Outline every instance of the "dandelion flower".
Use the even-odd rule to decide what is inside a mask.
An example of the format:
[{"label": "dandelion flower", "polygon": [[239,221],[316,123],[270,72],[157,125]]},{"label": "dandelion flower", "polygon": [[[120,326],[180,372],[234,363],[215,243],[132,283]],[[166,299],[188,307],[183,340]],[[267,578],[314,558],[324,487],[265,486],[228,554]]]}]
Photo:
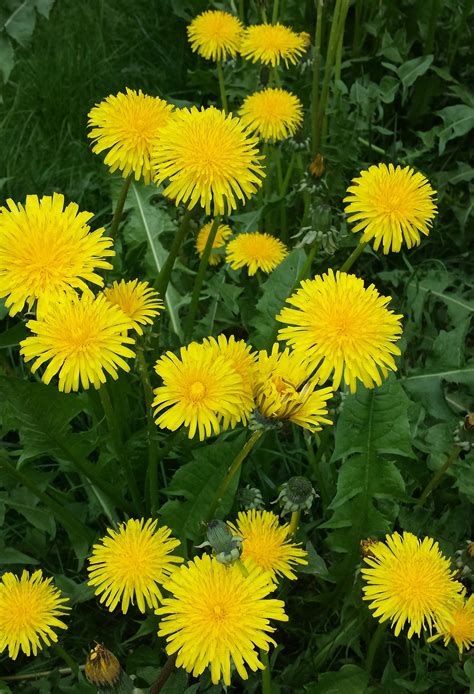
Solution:
[{"label": "dandelion flower", "polygon": [[12,316],[21,311],[26,303],[30,310],[38,300],[37,311],[40,315],[51,304],[55,304],[64,293],[71,293],[72,289],[85,290],[88,282],[102,287],[103,281],[96,269],[111,269],[112,265],[105,258],[114,255],[111,239],[103,236],[104,228],[91,232],[87,223],[94,215],[89,212],[79,212],[77,204],[71,203],[64,207],[64,195],[55,193],[51,196],[39,198],[35,195],[27,195],[25,206],[14,203],[11,199],[7,200],[8,209],[4,207],[0,208],[0,298],[6,298],[5,303]]},{"label": "dandelion flower", "polygon": [[239,19],[227,12],[208,10],[197,16],[188,26],[187,31],[192,50],[208,60],[219,61],[224,60],[228,57],[235,57],[239,49],[243,30],[243,26]]},{"label": "dandelion flower", "polygon": [[44,383],[49,384],[54,375],[59,374],[59,390],[65,392],[78,391],[81,384],[85,390],[92,384],[96,389],[107,380],[104,371],[114,379],[118,379],[118,369],[131,370],[124,358],[134,357],[135,353],[127,345],[134,345],[134,339],[127,336],[126,332],[134,325],[118,307],[109,303],[103,294],[96,297],[90,292],[85,292],[81,297],[75,296],[66,298],[50,309],[42,319],[28,321],[27,326],[34,334],[20,342],[20,351],[26,362],[35,359],[31,369],[34,374],[41,365],[49,362],[42,377]]},{"label": "dandelion flower", "polygon": [[385,255],[390,251],[399,252],[404,241],[409,248],[420,244],[420,232],[427,236],[437,211],[434,197],[436,193],[432,188],[428,180],[420,173],[408,166],[403,168],[399,166],[380,164],[361,172],[360,177],[353,179],[353,184],[348,188],[347,195],[343,201],[347,203],[345,211],[351,224],[355,224],[352,231],[356,233],[363,230],[362,243],[373,239],[375,251],[382,245]]},{"label": "dandelion flower", "polygon": [[226,260],[229,264],[231,268],[236,270],[246,266],[248,269],[248,276],[256,275],[257,270],[261,269],[264,273],[269,273],[277,267],[284,259],[288,254],[288,249],[280,240],[269,234],[257,232],[242,233],[227,244]]},{"label": "dandelion flower", "polygon": [[301,125],[303,118],[302,103],[293,93],[277,88],[268,88],[250,95],[244,101],[239,111],[242,122],[250,131],[254,131],[264,140],[280,141],[294,134]]},{"label": "dandelion flower", "polygon": [[119,169],[125,178],[132,173],[137,181],[143,176],[146,185],[150,182],[152,175],[150,160],[152,151],[159,141],[161,130],[171,118],[173,107],[162,99],[144,94],[127,88],[125,94],[120,92],[116,95],[111,95],[90,110],[88,124],[91,129],[87,136],[95,141],[92,148],[94,153],[99,154],[108,149],[104,161],[112,173]]},{"label": "dandelion flower", "polygon": [[363,568],[361,572],[366,584],[363,589],[364,599],[370,601],[369,607],[373,612],[373,616],[383,622],[390,619],[397,637],[407,623],[409,639],[415,634],[420,636],[422,630],[426,628],[431,632],[433,627],[442,630],[452,623],[452,605],[462,588],[461,584],[453,580],[455,572],[450,570],[450,561],[442,555],[437,542],[427,536],[422,540],[405,531],[401,537],[398,533],[386,537],[386,541],[377,543],[371,547],[371,554],[364,558],[370,568]]},{"label": "dandelion flower", "polygon": [[68,599],[61,597],[61,593],[52,583],[52,578],[43,578],[42,571],[37,569],[30,577],[29,571],[24,570],[20,578],[9,572],[4,573],[0,580],[0,653],[8,648],[8,656],[15,661],[20,650],[27,656],[36,655],[43,647],[59,641],[54,629],[66,629],[67,625],[60,619],[67,614],[70,608],[65,605]]},{"label": "dandelion flower", "polygon": [[162,596],[160,588],[178,563],[182,562],[183,558],[170,553],[181,543],[171,536],[171,530],[165,526],[157,528],[157,520],[131,519],[125,523],[121,523],[118,530],[108,529],[107,534],[99,543],[93,546],[92,555],[89,559],[89,584],[95,588],[95,593],[112,613],[120,602],[122,613],[126,614],[131,604],[136,604],[141,613],[145,613],[145,604],[150,608],[157,608]]},{"label": "dandelion flower", "polygon": [[386,309],[391,297],[380,296],[373,284],[365,288],[363,280],[353,275],[338,271],[335,275],[331,268],[327,274],[303,281],[300,288],[286,300],[294,308],[284,307],[276,319],[291,326],[279,331],[278,338],[287,341],[299,353],[313,362],[320,383],[326,382],[333,372],[333,387],[337,389],[343,377],[351,392],[355,392],[358,379],[369,389],[382,383],[381,373],[385,379],[389,370],[397,371],[393,355],[400,355],[400,350],[394,343],[402,334],[401,317]]},{"label": "dandelion flower", "polygon": [[213,433],[218,434],[223,424],[234,426],[238,421],[247,421],[253,405],[247,386],[228,358],[216,354],[216,350],[212,346],[193,343],[180,349],[180,357],[169,351],[156,362],[155,369],[157,373],[163,380],[163,385],[154,390],[155,398],[153,403],[157,426],[175,431],[182,426],[188,427],[188,435],[190,439],[198,432],[200,441]]},{"label": "dandelion flower", "polygon": [[466,601],[464,591],[461,595],[457,595],[453,601],[450,615],[451,621],[445,624],[441,632],[430,638],[429,641],[433,641],[441,637],[443,638],[444,644],[446,647],[452,639],[458,648],[460,654],[474,646],[474,595],[471,595]]},{"label": "dandelion flower", "polygon": [[259,659],[259,650],[268,651],[270,644],[276,645],[270,635],[276,630],[270,624],[270,620],[287,621],[283,601],[266,598],[277,587],[256,567],[251,568],[246,578],[236,565],[227,567],[208,555],[196,558],[186,566],[182,566],[171,575],[164,587],[173,595],[163,600],[163,606],[155,611],[161,618],[158,634],[167,638],[166,652],[170,655],[177,653],[176,665],[198,677],[209,665],[213,684],[217,684],[222,677],[228,687],[231,682],[231,661],[244,681],[248,678],[247,667],[254,671],[264,668]]},{"label": "dandelion flower", "polygon": [[[227,239],[231,236],[232,232],[230,228],[227,224],[219,224],[216,235],[212,247],[212,251],[209,257],[209,265],[216,265],[220,263],[224,255],[224,250]],[[200,257],[202,257],[213,224],[213,220],[203,226],[198,233],[196,240],[196,249]]]},{"label": "dandelion flower", "polygon": [[280,352],[278,344],[274,344],[270,355],[265,351],[260,351],[254,373],[254,396],[256,405],[261,415],[268,419],[289,420],[312,432],[320,431],[323,424],[333,424],[328,417],[328,410],[327,401],[334,395],[331,387],[317,389],[318,379],[310,377],[314,367],[296,353],[286,349]]},{"label": "dandelion flower", "polygon": [[253,62],[259,62],[276,67],[282,60],[287,68],[291,64],[295,65],[307,49],[307,35],[295,32],[290,28],[280,24],[265,24],[250,26],[245,30],[240,49],[241,54],[244,58]]},{"label": "dandelion flower", "polygon": [[104,294],[109,302],[113,305],[118,306],[131,321],[133,329],[140,335],[144,335],[141,325],[151,325],[155,317],[159,315],[164,306],[158,293],[148,286],[148,282],[140,282],[136,279],[131,281],[114,282],[112,286],[104,290]]},{"label": "dandelion flower", "polygon": [[258,568],[270,574],[272,581],[282,576],[292,580],[297,578],[293,570],[298,565],[307,565],[307,552],[301,548],[299,544],[291,542],[289,530],[289,524],[280,524],[278,516],[274,513],[252,509],[238,514],[236,523],[227,522],[233,533],[243,538],[243,549],[241,558],[247,566],[246,560],[250,559]]},{"label": "dandelion flower", "polygon": [[243,205],[261,186],[264,172],[260,163],[261,157],[257,149],[258,139],[247,132],[239,119],[213,107],[198,109],[179,109],[161,133],[160,144],[154,152],[153,164],[156,184],[168,181],[164,194],[175,200],[177,206],[182,201],[190,210],[198,204],[209,214],[219,215],[236,209],[238,199]]}]

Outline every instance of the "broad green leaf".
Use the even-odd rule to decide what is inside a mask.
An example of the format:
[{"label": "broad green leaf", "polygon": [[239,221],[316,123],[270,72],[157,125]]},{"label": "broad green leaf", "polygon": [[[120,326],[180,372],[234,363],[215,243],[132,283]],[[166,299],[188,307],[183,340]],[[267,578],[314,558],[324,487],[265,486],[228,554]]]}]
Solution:
[{"label": "broad green leaf", "polygon": [[0,566],[5,565],[19,564],[26,565],[30,564],[35,565],[39,563],[38,560],[12,547],[0,547]]},{"label": "broad green leaf", "polygon": [[54,537],[56,532],[56,525],[54,517],[49,510],[38,508],[38,498],[30,491],[24,487],[19,487],[10,491],[8,496],[5,500],[6,505],[14,509],[25,518],[31,525],[39,530],[45,531],[50,537]]},{"label": "broad green leaf", "polygon": [[33,33],[36,21],[36,15],[34,7],[36,0],[24,0],[18,3],[14,10],[6,20],[4,26],[5,31],[17,42],[24,47],[26,46]]},{"label": "broad green leaf", "polygon": [[317,687],[314,691],[320,694],[364,694],[369,691],[369,674],[361,668],[355,665],[348,664],[341,667],[340,671],[334,672],[328,672],[319,676]]},{"label": "broad green leaf", "polygon": [[18,322],[11,328],[1,333],[0,334],[0,349],[5,349],[10,348],[17,347],[20,341],[28,335],[28,331],[24,322]]},{"label": "broad green leaf", "polygon": [[0,71],[3,77],[3,82],[6,83],[9,78],[14,65],[14,51],[10,41],[6,36],[0,35]]},{"label": "broad green leaf", "polygon": [[37,11],[47,19],[48,19],[52,8],[54,4],[55,0],[35,0],[35,4]]},{"label": "broad green leaf", "polygon": [[458,105],[448,106],[436,113],[441,117],[445,126],[439,133],[439,154],[443,154],[447,142],[467,134],[474,126],[474,107],[463,104],[456,104]]},{"label": "broad green leaf", "polygon": [[409,60],[397,68],[398,76],[404,88],[411,87],[418,78],[427,72],[433,61],[433,55],[427,55]]}]

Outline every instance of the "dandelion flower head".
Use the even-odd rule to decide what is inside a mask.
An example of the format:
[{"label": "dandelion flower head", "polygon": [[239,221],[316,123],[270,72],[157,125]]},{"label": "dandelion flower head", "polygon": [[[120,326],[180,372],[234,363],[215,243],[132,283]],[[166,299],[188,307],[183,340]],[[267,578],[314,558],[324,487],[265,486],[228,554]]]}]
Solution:
[{"label": "dandelion flower head", "polygon": [[275,631],[269,620],[287,621],[283,601],[267,597],[277,587],[256,567],[250,568],[248,577],[244,577],[240,569],[235,565],[227,567],[208,555],[204,555],[179,568],[170,577],[164,586],[173,597],[163,599],[163,606],[156,611],[161,618],[158,635],[167,638],[166,652],[170,655],[177,653],[176,665],[198,677],[209,665],[213,684],[217,684],[221,678],[228,687],[231,682],[231,661],[242,679],[248,679],[247,666],[253,671],[264,668],[259,659],[259,650],[268,651],[270,644],[276,645],[270,634]]},{"label": "dandelion flower head", "polygon": [[200,14],[189,24],[187,31],[192,50],[208,60],[219,61],[224,60],[229,57],[235,57],[239,49],[243,30],[243,26],[239,19],[228,12],[208,10]]},{"label": "dandelion flower head", "polygon": [[425,176],[408,166],[404,167],[383,164],[379,164],[361,172],[360,176],[354,179],[347,191],[345,211],[355,233],[363,231],[361,242],[372,241],[375,251],[382,245],[385,255],[390,251],[399,252],[404,242],[409,249],[420,244],[420,233],[427,236],[437,211],[434,197],[436,193]]},{"label": "dandelion flower head", "polygon": [[171,536],[171,530],[165,526],[157,528],[157,520],[130,519],[125,523],[120,524],[118,531],[109,528],[106,535],[99,543],[93,546],[88,568],[89,576],[88,584],[95,588],[95,593],[111,612],[120,604],[122,613],[126,614],[131,604],[136,604],[141,613],[145,613],[145,604],[150,608],[157,608],[162,596],[160,588],[170,574],[183,559],[171,552],[181,543]]},{"label": "dandelion flower head", "polygon": [[105,259],[114,255],[111,238],[103,236],[103,227],[92,232],[87,222],[94,216],[89,212],[79,212],[78,205],[73,202],[64,207],[64,195],[55,193],[51,196],[39,198],[35,195],[27,195],[25,206],[14,203],[11,199],[7,200],[7,207],[0,208],[0,298],[5,298],[5,304],[12,316],[22,310],[26,303],[29,310],[37,300],[37,312],[41,315],[48,305],[56,303],[64,294],[76,290],[84,291],[88,282],[102,287],[104,279],[97,273],[97,269],[111,269],[112,265]]},{"label": "dandelion flower head", "polygon": [[453,579],[455,572],[450,570],[450,561],[442,555],[437,542],[427,537],[421,540],[411,533],[404,532],[402,537],[398,532],[386,537],[386,542],[380,542],[372,546],[370,555],[365,557],[365,562],[369,566],[362,569],[361,573],[366,584],[363,589],[364,599],[370,601],[369,607],[373,612],[373,616],[381,622],[389,620],[396,636],[408,625],[408,639],[415,634],[420,637],[422,630],[427,629],[431,632],[434,626],[439,630],[447,629],[453,620],[452,607],[457,595],[462,589],[462,585]]},{"label": "dandelion flower head", "polygon": [[274,344],[270,354],[263,350],[259,352],[258,359],[254,371],[254,396],[256,405],[260,413],[267,419],[289,420],[312,432],[320,431],[323,424],[333,424],[328,417],[328,408],[327,401],[334,395],[331,387],[317,389],[318,379],[310,377],[313,370],[312,365],[301,357],[298,353],[292,352],[287,348],[281,351],[278,344]]},{"label": "dandelion flower head", "polygon": [[120,282],[115,281],[112,286],[104,289],[104,294],[109,302],[113,305],[119,307],[132,323],[132,327],[139,335],[143,335],[142,325],[151,325],[153,321],[160,313],[164,306],[158,293],[150,287],[146,281],[142,282],[136,279],[132,281],[121,280]]},{"label": "dandelion flower head", "polygon": [[166,428],[174,431],[183,426],[187,428],[189,439],[198,433],[201,440],[241,421],[247,421],[253,407],[253,403],[249,389],[242,376],[234,367],[230,359],[225,356],[217,354],[214,346],[210,344],[199,344],[194,342],[181,348],[179,356],[167,351],[156,363],[155,370],[164,383],[154,390],[155,423],[161,428]]},{"label": "dandelion flower head", "polygon": [[96,297],[89,291],[80,296],[66,297],[48,311],[42,319],[28,321],[27,327],[35,334],[24,339],[20,344],[20,352],[26,361],[35,360],[31,368],[33,374],[44,364],[48,364],[42,377],[44,383],[49,384],[55,375],[59,374],[59,390],[65,392],[78,391],[81,385],[86,390],[92,385],[97,388],[106,381],[106,373],[114,379],[118,379],[118,368],[128,372],[130,368],[125,359],[134,357],[135,353],[126,345],[133,345],[135,341],[125,333],[134,325],[121,309],[109,303],[102,293]]},{"label": "dandelion flower head", "polygon": [[272,580],[278,580],[278,577],[284,576],[294,581],[297,577],[294,571],[298,565],[307,565],[307,552],[301,548],[299,544],[292,542],[289,530],[289,524],[280,524],[278,516],[270,512],[253,509],[239,512],[236,523],[227,522],[234,534],[243,537],[243,549],[241,558],[246,565],[248,559],[261,570],[270,574]]},{"label": "dandelion flower head", "polygon": [[236,209],[238,200],[243,204],[260,188],[264,174],[258,149],[258,139],[247,132],[239,118],[212,107],[199,109],[193,107],[189,109],[183,108],[176,112],[171,120],[161,133],[160,146],[155,149],[153,163],[156,184],[168,181],[163,194],[175,200],[176,205],[182,202],[190,209],[199,204],[207,214],[219,215]]},{"label": "dandelion flower head", "polygon": [[238,112],[244,125],[248,127],[250,131],[254,131],[264,140],[280,141],[293,135],[301,125],[303,118],[303,112],[302,105],[297,96],[283,89],[277,88],[267,88],[247,96]]},{"label": "dandelion flower head", "polygon": [[226,260],[232,269],[237,270],[245,266],[249,276],[255,275],[259,269],[268,274],[277,267],[284,259],[288,254],[288,249],[280,240],[269,234],[258,232],[250,232],[248,233],[242,233],[228,243],[226,253]]},{"label": "dandelion flower head", "polygon": [[15,661],[20,650],[27,656],[35,655],[43,648],[59,641],[55,629],[66,629],[67,625],[62,620],[70,608],[64,604],[68,602],[52,583],[52,578],[43,578],[42,571],[37,569],[30,577],[29,571],[24,570],[20,578],[9,572],[4,573],[0,580],[0,654],[7,648],[9,657]]},{"label": "dandelion flower head", "polygon": [[150,160],[152,151],[159,141],[161,130],[172,117],[173,107],[160,98],[143,94],[141,90],[137,91],[127,88],[125,93],[120,92],[116,95],[111,95],[90,110],[88,124],[91,129],[87,135],[95,141],[92,148],[94,153],[99,154],[107,150],[104,161],[112,173],[119,170],[124,178],[132,174],[137,182],[142,176],[146,184],[150,182],[152,175]]},{"label": "dandelion flower head", "polygon": [[372,284],[365,289],[363,280],[345,272],[334,273],[330,268],[327,274],[303,281],[298,290],[286,300],[291,307],[284,307],[277,317],[278,321],[285,323],[290,326],[279,330],[278,339],[285,340],[299,353],[313,362],[320,383],[326,382],[332,376],[335,390],[343,380],[355,393],[357,381],[361,381],[367,389],[382,384],[382,376],[386,379],[389,370],[396,371],[394,356],[400,354],[399,348],[394,344],[402,334],[401,317],[386,308],[391,298],[381,296]]},{"label": "dandelion flower head", "polygon": [[307,48],[307,35],[295,32],[290,28],[279,23],[275,24],[265,23],[248,27],[244,33],[240,49],[241,54],[244,58],[253,62],[259,62],[274,67],[280,64],[281,60],[287,68],[291,64],[295,65],[305,52]]},{"label": "dandelion flower head", "polygon": [[437,634],[427,640],[432,641],[442,637],[444,644],[446,647],[453,639],[461,655],[464,650],[470,650],[474,645],[474,594],[467,599],[463,593],[456,596],[452,604],[451,615],[451,621],[445,624],[443,629]]},{"label": "dandelion flower head", "polygon": [[[209,257],[209,265],[216,265],[220,263],[224,256],[224,250],[227,240],[232,234],[231,228],[226,224],[219,224],[213,244],[211,253]],[[213,224],[213,220],[202,227],[198,233],[196,240],[196,249],[200,257],[202,257]]]}]

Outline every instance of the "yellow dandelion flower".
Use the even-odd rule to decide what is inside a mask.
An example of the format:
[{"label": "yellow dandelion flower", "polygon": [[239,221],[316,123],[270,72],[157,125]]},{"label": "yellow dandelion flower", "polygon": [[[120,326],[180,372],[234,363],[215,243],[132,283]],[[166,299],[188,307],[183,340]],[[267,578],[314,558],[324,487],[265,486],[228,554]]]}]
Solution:
[{"label": "yellow dandelion flower", "polygon": [[[212,247],[212,251],[209,257],[209,265],[215,265],[219,264],[224,256],[224,250],[227,240],[232,234],[231,228],[226,224],[219,224],[217,231]],[[200,257],[202,257],[213,223],[213,220],[203,226],[198,233],[196,240],[196,249]]]},{"label": "yellow dandelion flower", "polygon": [[228,524],[233,533],[243,538],[243,549],[241,557],[245,564],[251,566],[247,560],[249,560],[262,571],[269,573],[273,581],[282,576],[292,580],[297,578],[294,572],[298,565],[307,565],[307,552],[301,548],[299,543],[293,543],[289,532],[290,524],[280,524],[278,516],[270,512],[252,509],[247,511],[239,513],[235,524],[230,522]]},{"label": "yellow dandelion flower", "polygon": [[171,537],[171,530],[165,526],[157,528],[157,520],[130,519],[125,523],[121,523],[118,530],[108,529],[107,534],[99,543],[93,546],[88,569],[89,577],[88,584],[95,588],[95,593],[112,613],[120,602],[122,613],[127,614],[130,604],[136,604],[141,613],[145,613],[145,604],[150,608],[157,608],[162,596],[160,588],[171,573],[183,559],[171,553],[181,542]]},{"label": "yellow dandelion flower", "polygon": [[163,380],[163,385],[154,390],[155,398],[154,403],[156,423],[159,427],[174,431],[183,426],[188,427],[188,435],[190,439],[198,432],[200,440],[230,426],[234,426],[238,421],[247,421],[253,405],[247,386],[228,358],[216,354],[213,346],[192,343],[181,348],[179,357],[169,351],[156,362],[155,369],[157,373]]},{"label": "yellow dandelion flower", "polygon": [[88,282],[103,287],[103,279],[95,270],[100,269],[111,269],[112,265],[103,258],[115,255],[110,238],[103,236],[104,228],[91,232],[87,223],[94,215],[89,212],[79,212],[77,204],[71,203],[64,207],[64,195],[55,193],[51,196],[39,198],[35,195],[27,195],[25,206],[14,203],[11,199],[7,200],[8,208],[0,207],[0,298],[6,298],[5,303],[12,316],[22,310],[26,303],[30,310],[38,300],[37,312],[41,315],[49,304],[55,304],[61,296],[73,289],[85,290]]},{"label": "yellow dandelion flower", "polygon": [[318,379],[310,377],[314,367],[296,353],[286,349],[280,352],[278,344],[274,344],[270,355],[265,351],[259,352],[258,359],[254,372],[254,396],[256,405],[260,413],[267,419],[289,420],[312,432],[320,431],[323,424],[332,424],[331,420],[327,418],[328,414],[327,401],[334,395],[331,387],[317,389]]},{"label": "yellow dandelion flower", "polygon": [[434,627],[442,630],[452,622],[452,603],[462,588],[461,584],[453,580],[455,572],[450,570],[450,561],[442,555],[437,542],[427,536],[422,540],[405,531],[401,537],[398,533],[386,537],[386,541],[374,544],[371,548],[371,554],[364,558],[370,568],[363,568],[361,572],[366,584],[363,589],[364,599],[370,601],[369,607],[373,612],[373,616],[383,622],[390,619],[397,637],[407,623],[409,639],[415,634],[420,636],[422,630],[426,628],[431,632]]},{"label": "yellow dandelion flower", "polygon": [[103,294],[96,297],[90,292],[85,292],[81,297],[75,296],[65,298],[47,312],[43,319],[28,321],[27,326],[34,334],[20,342],[20,351],[26,362],[35,359],[31,369],[34,374],[41,365],[49,362],[42,377],[44,383],[49,384],[54,375],[59,374],[59,390],[65,392],[78,391],[81,385],[86,390],[92,384],[96,389],[107,380],[104,371],[114,379],[118,379],[118,369],[131,370],[124,358],[134,357],[135,353],[125,345],[132,345],[136,341],[125,334],[134,325],[118,307],[109,303]]},{"label": "yellow dandelion flower", "polygon": [[160,144],[154,152],[153,163],[156,184],[169,180],[163,194],[175,200],[177,206],[181,201],[191,210],[197,203],[209,214],[220,215],[236,209],[238,199],[243,205],[261,186],[264,172],[260,163],[261,157],[257,149],[258,139],[247,132],[239,119],[213,107],[198,109],[179,109],[161,133]]},{"label": "yellow dandelion flower", "polygon": [[65,604],[69,599],[61,597],[61,593],[52,583],[52,578],[43,578],[42,570],[37,570],[30,576],[29,572],[24,570],[20,578],[9,572],[4,573],[0,580],[0,654],[8,647],[8,656],[15,661],[20,650],[27,656],[36,655],[43,647],[59,641],[54,629],[66,629],[67,625],[60,619],[71,609]]},{"label": "yellow dandelion flower", "polygon": [[404,241],[408,248],[420,244],[420,232],[427,236],[437,211],[434,197],[436,193],[432,188],[428,180],[420,173],[407,166],[403,168],[399,166],[380,164],[361,172],[360,177],[354,179],[347,191],[345,211],[351,224],[355,224],[352,231],[356,233],[363,230],[362,242],[373,240],[375,251],[382,245],[385,255],[390,251],[399,252]]},{"label": "yellow dandelion flower", "polygon": [[465,596],[465,590],[461,595],[456,595],[451,607],[451,621],[445,624],[443,629],[436,635],[427,640],[432,641],[442,637],[446,647],[452,639],[458,648],[460,654],[474,646],[474,595],[471,595],[466,601]]},{"label": "yellow dandelion flower", "polygon": [[251,26],[246,29],[243,35],[240,52],[244,58],[253,62],[259,62],[276,67],[282,60],[287,68],[291,64],[295,65],[307,49],[307,35],[295,32],[289,27],[279,24],[265,24]]},{"label": "yellow dandelion flower", "polygon": [[158,634],[167,638],[166,650],[169,655],[177,653],[176,665],[198,677],[209,665],[213,684],[217,684],[222,677],[228,687],[231,682],[231,661],[242,679],[248,679],[247,666],[253,671],[264,668],[259,659],[258,649],[268,652],[270,644],[276,645],[270,635],[276,630],[270,624],[270,620],[287,621],[283,601],[266,597],[277,588],[257,567],[251,568],[246,578],[236,565],[227,567],[208,555],[196,558],[186,566],[182,566],[171,575],[164,587],[173,595],[163,600],[163,606],[155,611],[161,618]]},{"label": "yellow dandelion flower", "polygon": [[303,281],[299,289],[286,300],[294,308],[284,307],[276,319],[291,326],[279,331],[278,338],[286,341],[305,358],[311,359],[320,383],[326,382],[333,372],[333,388],[337,389],[343,377],[351,392],[355,392],[358,379],[368,388],[381,385],[382,377],[387,378],[388,370],[397,371],[393,355],[400,355],[400,349],[393,344],[402,334],[401,317],[386,308],[391,298],[379,295],[373,284],[365,288],[363,280],[353,275],[338,271],[335,275],[331,268],[327,274]]},{"label": "yellow dandelion flower", "polygon": [[113,305],[118,306],[129,319],[133,328],[139,335],[143,335],[143,330],[141,325],[151,325],[155,317],[159,315],[164,306],[158,293],[150,287],[147,282],[140,282],[136,279],[131,281],[114,282],[112,286],[104,289],[104,294],[109,302]]},{"label": "yellow dandelion flower", "polygon": [[152,176],[150,160],[152,151],[159,141],[161,131],[172,116],[173,106],[161,99],[127,88],[125,94],[120,92],[116,95],[111,95],[90,110],[88,124],[91,129],[87,136],[95,141],[91,150],[97,154],[107,151],[104,161],[112,173],[117,170],[121,171],[123,178],[132,173],[137,181],[143,176],[145,183],[149,183]]},{"label": "yellow dandelion flower", "polygon": [[303,114],[302,105],[297,96],[285,90],[278,88],[268,88],[250,95],[245,99],[239,111],[242,122],[250,131],[254,131],[264,140],[280,141],[294,134],[301,125],[303,120]]},{"label": "yellow dandelion flower", "polygon": [[242,233],[227,244],[226,259],[231,268],[236,270],[246,266],[248,269],[248,276],[256,275],[257,270],[261,269],[264,273],[269,273],[277,267],[284,259],[288,254],[288,249],[282,242],[270,234],[258,232],[252,232],[248,233]]},{"label": "yellow dandelion flower", "polygon": [[197,16],[190,24],[187,29],[188,37],[192,50],[207,59],[218,61],[224,60],[228,57],[235,57],[238,52],[244,27],[238,18],[227,12],[208,10]]}]

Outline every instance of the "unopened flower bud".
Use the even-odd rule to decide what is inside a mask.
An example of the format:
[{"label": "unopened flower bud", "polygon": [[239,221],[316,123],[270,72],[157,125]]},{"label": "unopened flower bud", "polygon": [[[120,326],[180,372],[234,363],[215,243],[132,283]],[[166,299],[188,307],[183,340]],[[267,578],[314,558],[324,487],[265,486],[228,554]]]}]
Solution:
[{"label": "unopened flower bud", "polygon": [[321,178],[324,173],[325,169],[324,158],[322,154],[319,153],[315,155],[313,160],[309,166],[309,170],[312,176],[316,178]]},{"label": "unopened flower bud", "polygon": [[256,510],[262,509],[264,505],[262,496],[261,491],[257,488],[253,488],[248,485],[244,488],[239,490],[238,497],[240,507],[245,510],[258,509]]},{"label": "unopened flower bud", "polygon": [[255,409],[250,416],[250,419],[248,427],[250,431],[255,432],[255,431],[268,430],[280,428],[283,426],[283,422],[277,419],[273,419],[267,418],[262,415],[259,410]]},{"label": "unopened flower bud", "polygon": [[280,492],[277,500],[282,507],[281,516],[298,511],[308,511],[311,507],[314,499],[317,495],[310,481],[304,477],[297,476],[292,478],[286,483],[281,486]]},{"label": "unopened flower bud", "polygon": [[207,541],[197,547],[211,546],[213,554],[217,561],[226,565],[232,564],[240,558],[242,551],[242,542],[243,538],[237,535],[233,535],[229,527],[223,521],[215,519],[209,522],[207,526],[207,534],[206,532]]},{"label": "unopened flower bud", "polygon": [[92,684],[98,687],[113,687],[118,683],[121,673],[121,667],[119,662],[113,653],[106,649],[104,645],[99,643],[90,651],[85,664],[85,674],[88,681]]}]

